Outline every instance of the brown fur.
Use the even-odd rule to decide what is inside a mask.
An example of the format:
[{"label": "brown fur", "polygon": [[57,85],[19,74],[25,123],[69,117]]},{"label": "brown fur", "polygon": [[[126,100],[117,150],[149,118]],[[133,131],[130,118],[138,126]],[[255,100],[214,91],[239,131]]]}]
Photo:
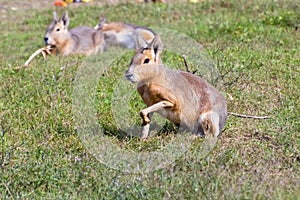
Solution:
[{"label": "brown fur", "polygon": [[99,24],[94,28],[103,32],[105,39],[105,41],[109,44],[122,46],[126,48],[136,48],[138,45],[136,39],[138,36],[149,42],[151,42],[155,35],[155,33],[150,29],[146,27],[138,26],[121,22],[104,23],[102,19]]},{"label": "brown fur", "polygon": [[206,81],[195,75],[187,72],[168,69],[161,63],[160,54],[162,50],[162,44],[158,35],[156,36],[150,44],[144,44],[144,47],[138,50],[132,59],[130,67],[126,72],[127,79],[138,84],[137,89],[144,102],[148,107],[140,112],[143,120],[143,131],[142,138],[146,138],[148,135],[152,112],[157,112],[166,118],[183,128],[188,130],[194,134],[218,136],[221,132],[225,124],[227,118],[226,101],[222,94],[220,93]]},{"label": "brown fur", "polygon": [[[190,73],[186,72],[181,71],[183,72],[180,72],[186,79],[189,83],[189,84],[193,86],[198,86],[193,88],[196,94],[201,94],[201,97],[199,102],[199,106],[201,110],[200,111],[199,109],[200,113],[204,113],[208,112],[212,109],[212,105],[210,101],[209,100],[208,87],[210,87],[211,86],[207,84],[207,82],[202,79],[199,79],[195,77],[196,76]],[[215,90],[212,88],[210,88],[210,90]]]},{"label": "brown fur", "polygon": [[118,33],[124,30],[125,28],[126,30],[126,25],[124,23],[116,22],[115,23],[105,24],[103,26],[102,31],[104,32],[113,31],[117,33]]},{"label": "brown fur", "polygon": [[148,33],[144,32],[142,32],[142,37],[147,41],[151,41],[153,38],[153,36]]}]

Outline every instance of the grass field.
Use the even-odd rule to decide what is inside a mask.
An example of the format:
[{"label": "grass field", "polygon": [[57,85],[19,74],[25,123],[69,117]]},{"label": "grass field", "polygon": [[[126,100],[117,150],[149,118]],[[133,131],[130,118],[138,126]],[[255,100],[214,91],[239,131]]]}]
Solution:
[{"label": "grass field", "polygon": [[[214,61],[219,71],[222,84],[220,88],[227,98],[229,111],[239,113],[255,115],[271,115],[271,119],[258,120],[229,117],[222,135],[215,146],[204,158],[199,156],[203,139],[193,140],[190,150],[169,165],[149,173],[128,173],[110,168],[98,161],[83,142],[74,110],[74,89],[77,83],[78,71],[85,72],[83,67],[89,58],[73,56],[64,58],[53,56],[43,60],[41,56],[34,59],[29,68],[18,69],[34,51],[43,46],[43,35],[52,18],[54,7],[51,1],[25,1],[3,0],[0,4],[1,27],[0,58],[0,195],[1,199],[85,199],[280,199],[300,199],[300,89],[300,3],[292,0],[283,1],[259,0],[242,1],[232,0],[227,1],[209,0],[196,4],[181,2],[166,4],[144,4],[121,3],[109,5],[95,1],[89,4],[72,5],[67,8],[71,19],[71,27],[82,25],[95,26],[99,19],[99,15],[107,17],[108,21],[123,21],[139,25],[172,29],[187,35],[200,43]],[[167,124],[163,131],[144,142],[120,134],[118,124],[114,121],[112,101],[116,86],[130,62],[132,52],[128,51],[114,60],[96,83],[95,106],[98,123],[105,129],[105,133],[118,147],[134,152],[146,152],[159,149],[166,143],[176,138],[171,125]],[[138,95],[134,92],[130,107],[130,112],[134,119],[132,123],[141,123],[137,112],[144,106]],[[166,53],[163,58],[166,63],[183,67],[182,62],[176,55]],[[62,13],[62,8],[56,11]]]}]

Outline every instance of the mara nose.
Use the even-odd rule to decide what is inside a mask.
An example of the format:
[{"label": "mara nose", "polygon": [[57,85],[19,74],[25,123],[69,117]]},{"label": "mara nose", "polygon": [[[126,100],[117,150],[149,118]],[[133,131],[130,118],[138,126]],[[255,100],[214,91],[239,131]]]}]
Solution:
[{"label": "mara nose", "polygon": [[127,70],[125,75],[126,79],[134,83],[137,82],[136,79],[135,75],[128,70]]},{"label": "mara nose", "polygon": [[127,73],[125,74],[127,75],[125,75],[128,80],[131,80],[133,76],[133,74]]},{"label": "mara nose", "polygon": [[44,37],[45,46],[46,45],[48,44],[48,37]]},{"label": "mara nose", "polygon": [[135,82],[134,79],[135,81],[135,77],[134,74],[131,73],[127,71],[127,73],[125,75],[126,79],[133,82]]}]

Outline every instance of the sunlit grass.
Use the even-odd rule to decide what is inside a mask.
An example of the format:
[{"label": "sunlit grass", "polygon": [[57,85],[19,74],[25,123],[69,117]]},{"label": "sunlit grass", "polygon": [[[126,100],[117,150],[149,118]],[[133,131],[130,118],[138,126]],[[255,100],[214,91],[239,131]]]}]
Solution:
[{"label": "sunlit grass", "polygon": [[[293,1],[280,2],[268,1],[223,1],[209,0],[197,4],[181,3],[143,5],[130,3],[96,6],[97,4],[71,6],[67,7],[71,20],[71,27],[82,25],[95,26],[101,14],[110,21],[123,21],[140,25],[173,29],[186,34],[200,43],[215,62],[220,74],[220,79],[223,84],[221,88],[227,99],[229,111],[254,115],[270,115],[272,119],[262,120],[241,119],[229,116],[224,132],[213,150],[205,158],[200,158],[202,138],[193,142],[190,151],[166,167],[148,174],[127,174],[110,168],[101,163],[90,153],[78,134],[78,128],[72,111],[74,86],[76,85],[78,68],[86,61],[85,57],[72,56],[65,58],[51,56],[44,60],[41,56],[34,59],[29,68],[18,69],[35,50],[43,46],[43,35],[48,24],[52,19],[52,5],[37,9],[19,9],[15,11],[8,6],[14,1],[6,2],[0,7],[5,20],[1,20],[0,67],[0,196],[4,198],[48,198],[81,199],[85,198],[102,199],[275,199],[296,199],[300,197],[299,189],[300,137],[300,103],[299,99],[300,71],[300,32],[296,29],[300,22],[299,5]],[[164,127],[160,132],[155,130],[150,140],[143,142],[136,138],[123,134],[113,116],[112,103],[114,93],[130,62],[133,53],[129,51],[114,61],[100,77],[96,89],[95,116],[107,135],[121,148],[135,152],[146,152],[160,149],[170,141],[177,137],[171,124],[163,123]],[[145,107],[135,89],[135,85],[130,85],[132,92],[129,102],[129,122],[140,126],[139,110]],[[167,52],[163,55],[164,62],[175,68],[185,70],[180,56]]]}]

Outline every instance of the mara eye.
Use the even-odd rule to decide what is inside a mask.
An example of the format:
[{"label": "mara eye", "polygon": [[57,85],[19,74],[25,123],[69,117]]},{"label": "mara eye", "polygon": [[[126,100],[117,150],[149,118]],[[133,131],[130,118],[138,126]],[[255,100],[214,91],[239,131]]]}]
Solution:
[{"label": "mara eye", "polygon": [[150,59],[148,58],[146,58],[143,63],[144,64],[146,64],[150,62]]},{"label": "mara eye", "polygon": [[61,30],[59,29],[58,27],[56,30],[57,32]]}]

